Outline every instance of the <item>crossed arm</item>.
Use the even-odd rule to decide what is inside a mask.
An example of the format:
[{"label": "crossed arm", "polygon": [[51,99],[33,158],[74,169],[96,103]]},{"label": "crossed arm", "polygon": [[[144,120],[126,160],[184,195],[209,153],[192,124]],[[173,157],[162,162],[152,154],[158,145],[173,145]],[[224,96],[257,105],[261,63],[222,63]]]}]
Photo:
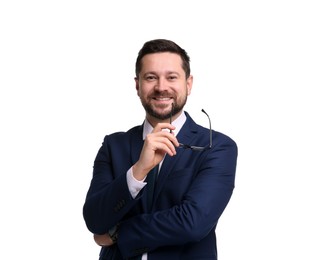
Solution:
[{"label": "crossed arm", "polygon": [[[228,202],[232,194],[236,164],[237,150],[235,143],[231,140],[227,140],[224,144],[210,151],[204,163],[204,168],[200,169],[189,189],[185,194],[182,202],[178,205],[173,205],[168,209],[159,211],[149,214],[142,214],[129,219],[122,223],[118,232],[117,244],[121,252],[124,256],[132,256],[132,249],[135,245],[148,248],[148,251],[153,250],[158,247],[169,245],[178,245],[200,240],[215,228],[217,222]],[[143,148],[140,158],[138,166],[141,166],[138,177],[143,179],[143,172],[145,172],[157,163],[160,149],[154,146],[151,146],[152,142],[148,142]],[[96,244],[103,246],[109,246],[116,243],[108,234],[99,235],[95,233],[94,237]],[[173,150],[164,150],[163,155],[167,153],[173,156]],[[137,168],[133,168],[136,178]],[[149,166],[144,162],[150,162],[153,163]],[[167,138],[170,144],[170,139]]]}]

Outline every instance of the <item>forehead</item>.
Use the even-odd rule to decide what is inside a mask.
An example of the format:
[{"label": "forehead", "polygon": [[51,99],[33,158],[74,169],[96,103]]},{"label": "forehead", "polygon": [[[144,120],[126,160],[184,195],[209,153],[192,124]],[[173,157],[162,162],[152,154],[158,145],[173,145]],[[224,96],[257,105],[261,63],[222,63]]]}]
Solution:
[{"label": "forehead", "polygon": [[181,57],[177,54],[168,52],[164,52],[162,53],[157,53],[149,54],[145,55],[142,59],[142,68],[141,73],[145,73],[149,71],[159,72],[166,71],[173,71],[178,72],[183,71],[182,65],[182,61]]}]

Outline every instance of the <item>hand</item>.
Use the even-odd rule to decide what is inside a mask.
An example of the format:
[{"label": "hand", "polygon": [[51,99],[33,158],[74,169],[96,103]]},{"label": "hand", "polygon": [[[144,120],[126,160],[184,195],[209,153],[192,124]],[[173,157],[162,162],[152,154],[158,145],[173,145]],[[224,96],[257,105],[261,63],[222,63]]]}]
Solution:
[{"label": "hand", "polygon": [[139,160],[134,164],[133,169],[133,174],[135,178],[139,180],[143,180],[150,171],[154,167],[161,162],[166,154],[172,156],[176,155],[176,148],[179,144],[174,134],[168,131],[162,131],[165,129],[174,130],[175,128],[174,126],[168,123],[158,123],[154,128],[152,132],[146,136]]},{"label": "hand", "polygon": [[94,239],[96,243],[100,246],[110,246],[114,244],[113,240],[111,238],[108,234],[98,235],[99,234],[94,234]]}]

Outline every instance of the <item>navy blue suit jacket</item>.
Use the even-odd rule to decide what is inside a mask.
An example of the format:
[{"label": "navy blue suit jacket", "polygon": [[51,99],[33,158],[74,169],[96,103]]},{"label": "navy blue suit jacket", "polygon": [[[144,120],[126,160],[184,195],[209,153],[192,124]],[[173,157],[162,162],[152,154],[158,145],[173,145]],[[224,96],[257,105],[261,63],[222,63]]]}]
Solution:
[{"label": "navy blue suit jacket", "polygon": [[[178,148],[176,156],[171,157],[167,155],[161,167],[155,191],[153,208],[149,213],[145,201],[146,186],[134,200],[129,193],[126,178],[126,173],[129,169],[139,158],[143,143],[142,135],[143,125],[132,128],[126,132],[119,132],[106,136],[94,162],[93,176],[83,209],[83,214],[87,227],[92,233],[103,234],[120,222],[119,236],[116,244],[110,247],[103,247],[101,251],[101,259],[129,259],[148,251],[148,260],[199,259],[217,259],[217,254],[215,230],[218,220],[230,199],[234,188],[237,153],[236,143],[229,137],[221,133],[213,131],[213,145],[211,149],[203,151],[193,151],[189,149]],[[209,130],[196,124],[186,112],[187,120],[177,136],[178,141],[185,144],[200,146],[205,146],[209,144]]]}]

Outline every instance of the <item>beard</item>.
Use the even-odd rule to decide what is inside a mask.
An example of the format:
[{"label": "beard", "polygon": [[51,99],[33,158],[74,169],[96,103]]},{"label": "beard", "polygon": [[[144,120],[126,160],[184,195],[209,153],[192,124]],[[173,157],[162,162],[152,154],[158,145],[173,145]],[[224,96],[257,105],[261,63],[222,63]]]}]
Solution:
[{"label": "beard", "polygon": [[170,108],[169,110],[163,113],[156,111],[154,107],[151,103],[144,101],[146,100],[141,99],[142,104],[146,112],[151,116],[160,120],[166,120],[173,116],[182,110],[185,105],[187,100],[187,96],[185,96],[185,97],[182,101],[178,103],[174,100],[173,106],[171,106],[172,105],[166,105],[166,109],[169,106],[170,106]]}]

